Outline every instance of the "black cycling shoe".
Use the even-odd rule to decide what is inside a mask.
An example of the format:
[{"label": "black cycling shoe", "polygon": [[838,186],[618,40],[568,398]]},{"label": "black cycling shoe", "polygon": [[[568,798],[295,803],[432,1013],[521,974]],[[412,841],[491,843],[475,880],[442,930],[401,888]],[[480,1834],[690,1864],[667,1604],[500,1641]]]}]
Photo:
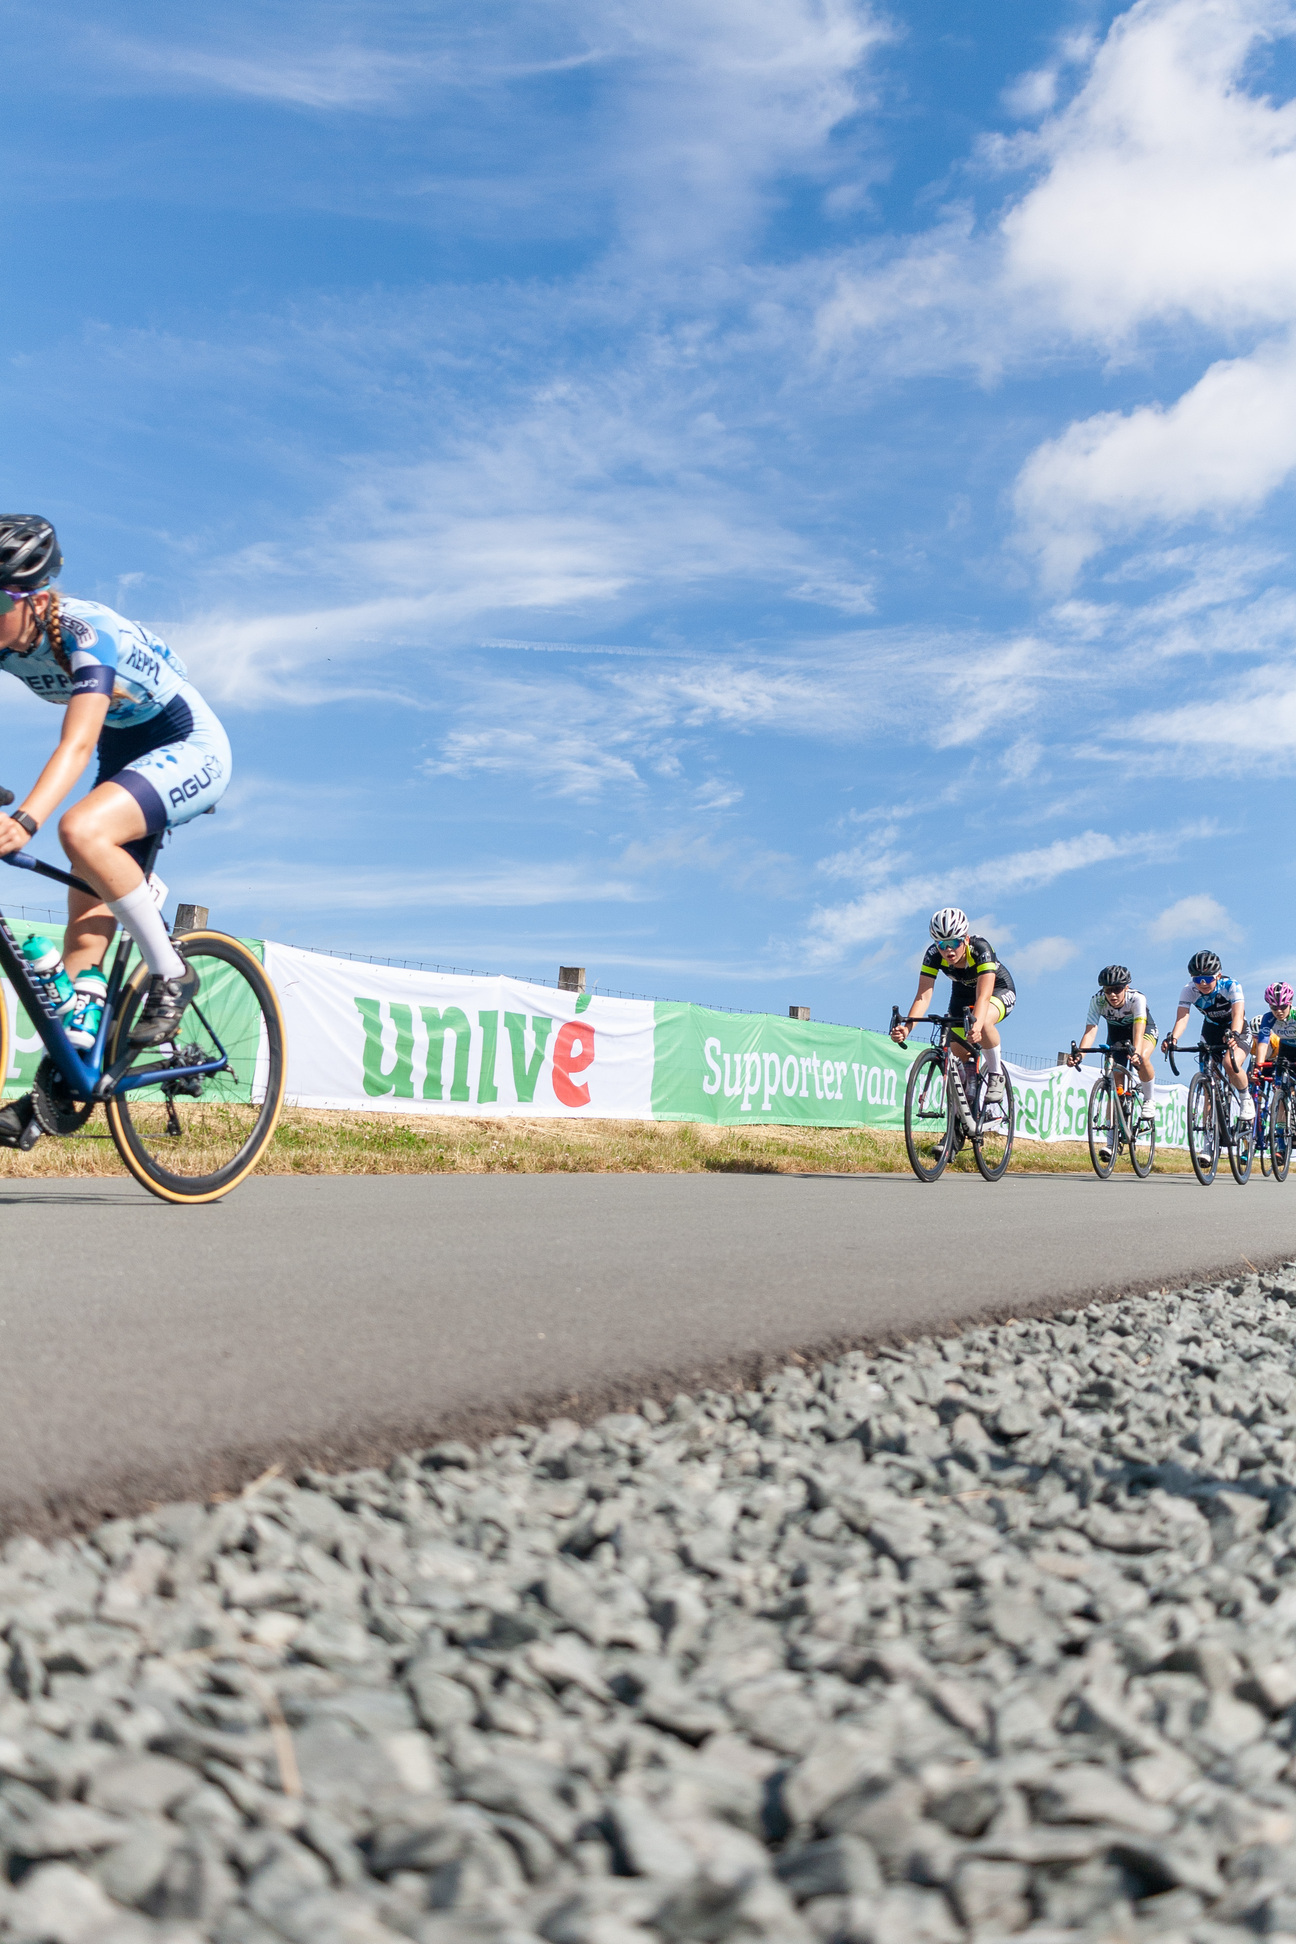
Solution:
[{"label": "black cycling shoe", "polygon": [[199,973],[196,967],[187,964],[180,978],[168,978],[157,974],[152,978],[144,1005],[131,1030],[129,1043],[133,1046],[157,1045],[173,1039],[186,1009],[196,995],[199,987]]},{"label": "black cycling shoe", "polygon": [[0,1110],[0,1147],[12,1147],[24,1152],[31,1149],[40,1138],[42,1131],[35,1117],[31,1094],[21,1097]]}]

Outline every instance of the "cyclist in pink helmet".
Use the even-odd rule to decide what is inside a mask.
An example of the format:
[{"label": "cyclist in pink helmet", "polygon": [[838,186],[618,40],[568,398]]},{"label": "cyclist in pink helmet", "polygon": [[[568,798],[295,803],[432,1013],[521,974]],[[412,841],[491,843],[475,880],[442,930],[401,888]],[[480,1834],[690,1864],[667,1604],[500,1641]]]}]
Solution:
[{"label": "cyclist in pink helmet", "polygon": [[1296,1019],[1291,1015],[1296,994],[1290,984],[1280,981],[1268,986],[1265,991],[1266,1011],[1259,1021],[1255,1036],[1255,1063],[1253,1079],[1268,1079],[1276,1070],[1275,1061],[1296,1068]]}]

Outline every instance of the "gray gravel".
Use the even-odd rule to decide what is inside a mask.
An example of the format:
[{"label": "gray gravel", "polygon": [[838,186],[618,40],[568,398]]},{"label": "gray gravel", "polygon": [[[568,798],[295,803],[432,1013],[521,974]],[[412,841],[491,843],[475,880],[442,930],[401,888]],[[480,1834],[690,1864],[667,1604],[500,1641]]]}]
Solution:
[{"label": "gray gravel", "polygon": [[757,1393],[706,1393],[581,1425],[561,1420],[496,1438],[483,1452],[445,1444],[376,1471],[263,1480],[225,1504],[173,1504],[50,1547],[19,1537],[0,1553],[0,1620],[9,1660],[0,1691],[0,1936],[33,1944],[632,1944],[775,1940],[796,1944],[954,1944],[954,1940],[1296,1940],[1296,1264],[1283,1271],[781,1372]]}]

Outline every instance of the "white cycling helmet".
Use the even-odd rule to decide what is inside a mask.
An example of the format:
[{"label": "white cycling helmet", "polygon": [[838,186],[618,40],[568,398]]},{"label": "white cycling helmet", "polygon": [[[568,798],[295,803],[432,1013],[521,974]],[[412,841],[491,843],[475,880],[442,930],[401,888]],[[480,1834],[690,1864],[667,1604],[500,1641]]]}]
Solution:
[{"label": "white cycling helmet", "polygon": [[961,909],[954,907],[946,907],[935,912],[930,922],[929,930],[933,940],[942,941],[967,938],[970,930],[969,920]]}]

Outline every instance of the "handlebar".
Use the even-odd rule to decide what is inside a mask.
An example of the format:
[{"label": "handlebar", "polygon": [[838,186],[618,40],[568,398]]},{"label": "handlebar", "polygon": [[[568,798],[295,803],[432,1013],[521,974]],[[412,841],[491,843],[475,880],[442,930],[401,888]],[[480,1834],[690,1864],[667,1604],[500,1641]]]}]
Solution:
[{"label": "handlebar", "polygon": [[893,1004],[890,1023],[888,1031],[894,1030],[897,1025],[902,1024],[909,1026],[925,1025],[950,1026],[962,1026],[964,1022],[961,1016],[933,1014],[929,1013],[919,1016],[901,1015],[899,1008]]},{"label": "handlebar", "polygon": [[11,804],[14,800],[14,792],[0,785],[0,808]]}]

